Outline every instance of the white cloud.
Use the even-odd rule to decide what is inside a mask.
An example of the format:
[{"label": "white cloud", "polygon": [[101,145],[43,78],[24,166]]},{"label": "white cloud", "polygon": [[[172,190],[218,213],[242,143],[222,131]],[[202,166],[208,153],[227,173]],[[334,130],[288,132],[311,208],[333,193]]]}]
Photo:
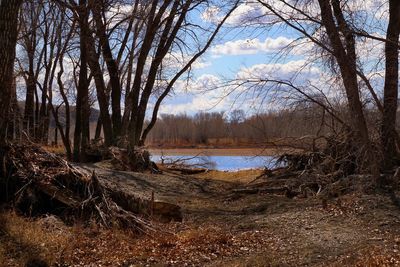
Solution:
[{"label": "white cloud", "polygon": [[251,80],[264,79],[289,80],[298,82],[302,82],[307,81],[318,78],[321,74],[321,70],[315,66],[307,65],[307,61],[303,60],[299,60],[295,61],[291,61],[286,63],[264,64],[258,64],[247,68],[243,68],[237,73],[236,78],[240,80],[253,79]]},{"label": "white cloud", "polygon": [[[168,68],[175,71],[178,70],[182,69],[194,56],[194,54],[190,54],[186,53],[182,54],[181,52],[169,52],[165,57],[163,61],[163,64],[164,68]],[[200,58],[199,58],[191,65],[192,69],[201,69],[206,68],[212,65],[212,64],[213,63],[204,61],[204,59]]]},{"label": "white cloud", "polygon": [[195,61],[192,66],[193,69],[203,69],[211,66],[212,64],[211,62],[205,61],[200,59],[196,61]]},{"label": "white cloud", "polygon": [[212,48],[211,52],[216,55],[245,55],[261,53],[276,53],[280,51],[292,43],[293,39],[286,38],[281,36],[276,38],[268,38],[264,41],[257,39],[250,39],[230,41],[223,44],[217,45]]},{"label": "white cloud", "polygon": [[[257,22],[261,22],[265,19],[262,17],[266,14],[267,10],[266,8],[257,3],[251,3],[250,1],[246,1],[246,2],[238,6],[232,13],[226,22],[226,25],[233,26],[242,26],[250,24],[254,22],[254,20],[261,19]],[[204,21],[208,22],[217,23],[221,21],[224,16],[222,9],[216,6],[211,6],[204,11],[200,16]]]},{"label": "white cloud", "polygon": [[167,103],[161,106],[160,110],[160,114],[165,113],[177,114],[182,113],[194,113],[200,111],[221,111],[229,109],[229,98],[225,97],[226,92],[226,88],[220,87],[222,82],[220,78],[211,74],[204,74],[194,80],[188,82],[182,81],[178,82],[174,88],[175,97],[181,95],[190,95],[190,100],[185,103],[174,103],[174,98],[170,99]]},{"label": "white cloud", "polygon": [[[323,76],[323,74],[319,68],[315,66],[307,65],[306,60],[297,60],[279,64],[259,64],[240,69],[232,82],[224,81],[220,77],[210,74],[205,74],[194,80],[187,83],[180,81],[174,89],[175,97],[190,94],[191,96],[187,102],[181,103],[174,103],[174,98],[169,99],[161,108],[160,114],[165,113],[179,114],[180,113],[194,113],[200,111],[225,111],[240,107],[240,108],[249,112],[252,110],[263,108],[270,108],[277,103],[270,103],[265,97],[268,93],[261,87],[254,87],[252,83],[245,83],[241,85],[242,81],[253,81],[265,79],[290,80],[295,84],[300,86],[304,86],[310,83],[319,83]],[[289,89],[285,94],[290,94]]]},{"label": "white cloud", "polygon": [[221,11],[219,7],[215,6],[211,6],[204,10],[204,12],[200,15],[201,19],[208,22],[213,21],[219,16],[220,11]]},{"label": "white cloud", "polygon": [[267,16],[268,12],[269,13],[268,9],[258,3],[247,1],[239,6],[232,14],[227,20],[227,24],[233,26],[238,25],[250,25],[256,23],[265,23],[270,21]]},{"label": "white cloud", "polygon": [[[227,20],[225,25],[236,27],[264,24],[281,22],[274,13],[270,11],[267,7],[257,2],[251,0],[247,0],[238,6]],[[300,1],[296,0],[289,0],[287,4],[281,1],[271,0],[264,0],[265,5],[269,5],[283,16],[289,19],[302,19],[303,23],[306,23],[305,17],[298,12],[291,8],[288,4],[291,4],[304,11],[304,13],[314,17],[318,16],[318,5],[313,1],[311,2],[307,0]],[[216,23],[222,20],[224,15],[221,8],[214,6],[207,8],[202,14],[201,17],[204,21]]]}]

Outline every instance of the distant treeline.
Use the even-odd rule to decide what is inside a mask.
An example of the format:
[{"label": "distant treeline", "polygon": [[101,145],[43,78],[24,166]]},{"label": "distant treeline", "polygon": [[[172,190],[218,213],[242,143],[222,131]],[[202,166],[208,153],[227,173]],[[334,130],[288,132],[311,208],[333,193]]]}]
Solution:
[{"label": "distant treeline", "polygon": [[280,138],[291,137],[299,137],[307,135],[314,136],[318,134],[322,134],[329,130],[326,123],[327,116],[324,115],[322,109],[314,106],[313,108],[300,108],[292,110],[281,110],[278,112],[270,112],[247,116],[243,110],[235,110],[231,112],[200,112],[194,115],[181,114],[177,115],[166,114],[162,114],[160,118],[148,138],[148,145],[172,146],[209,145],[220,146],[229,145],[253,145]]}]

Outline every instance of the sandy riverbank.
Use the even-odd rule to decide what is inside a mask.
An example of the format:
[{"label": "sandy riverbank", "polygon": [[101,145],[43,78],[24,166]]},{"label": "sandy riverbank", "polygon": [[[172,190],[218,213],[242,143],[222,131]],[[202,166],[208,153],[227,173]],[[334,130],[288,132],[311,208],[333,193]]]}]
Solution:
[{"label": "sandy riverbank", "polygon": [[172,156],[177,155],[182,155],[193,156],[201,154],[201,155],[214,156],[275,156],[284,153],[291,152],[295,152],[295,149],[281,148],[180,148],[166,149],[150,148],[149,150],[151,154],[156,155],[168,155]]}]

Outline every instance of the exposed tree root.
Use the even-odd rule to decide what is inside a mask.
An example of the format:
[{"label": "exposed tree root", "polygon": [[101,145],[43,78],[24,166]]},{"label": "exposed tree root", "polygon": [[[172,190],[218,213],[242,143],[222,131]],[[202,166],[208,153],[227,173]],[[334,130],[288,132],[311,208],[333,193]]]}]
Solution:
[{"label": "exposed tree root", "polygon": [[138,147],[131,151],[125,148],[114,147],[110,147],[106,148],[100,144],[93,144],[86,152],[90,161],[93,162],[97,162],[105,160],[109,161],[115,170],[126,171],[138,171],[136,172],[150,171],[154,173],[158,173],[160,172],[156,164],[150,160],[150,153],[146,150],[142,148]]},{"label": "exposed tree root", "polygon": [[106,227],[116,226],[143,231],[152,231],[153,227],[149,220],[145,219],[147,215],[160,215],[165,220],[182,220],[179,206],[167,203],[162,203],[169,206],[169,210],[155,210],[154,206],[158,206],[162,204],[149,200],[144,200],[103,183],[95,173],[89,173],[82,169],[73,166],[61,158],[44,150],[38,146],[30,144],[9,144],[5,158],[6,174],[5,179],[0,179],[2,184],[1,188],[5,201],[12,201],[17,209],[29,216],[39,215],[49,213],[57,215],[67,222],[72,222],[78,219],[82,220],[93,220]]}]

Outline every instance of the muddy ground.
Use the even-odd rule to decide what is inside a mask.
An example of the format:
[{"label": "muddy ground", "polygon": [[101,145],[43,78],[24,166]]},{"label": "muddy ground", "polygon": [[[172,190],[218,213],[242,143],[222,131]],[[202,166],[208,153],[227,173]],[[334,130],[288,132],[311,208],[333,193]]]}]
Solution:
[{"label": "muddy ground", "polygon": [[[329,200],[325,204],[319,197],[290,199],[284,196],[267,194],[238,195],[233,193],[233,189],[240,187],[252,180],[258,175],[258,171],[250,171],[235,173],[210,172],[205,174],[190,176],[165,172],[159,175],[114,171],[99,164],[83,166],[89,170],[94,170],[107,182],[148,199],[154,191],[156,200],[176,203],[182,207],[184,218],[183,223],[154,223],[158,231],[151,234],[141,235],[103,229],[69,227],[65,226],[49,227],[48,218],[41,218],[27,221],[15,215],[3,216],[0,234],[0,258],[5,266],[16,266],[30,257],[32,253],[56,266],[316,266],[400,266],[400,209],[392,203],[391,198],[383,193],[366,194],[356,193]],[[14,225],[20,224],[19,229],[28,223],[33,226],[37,236],[33,241]],[[22,247],[28,243],[33,252],[28,255],[18,251],[18,246]],[[51,242],[58,244],[54,248]]]}]

